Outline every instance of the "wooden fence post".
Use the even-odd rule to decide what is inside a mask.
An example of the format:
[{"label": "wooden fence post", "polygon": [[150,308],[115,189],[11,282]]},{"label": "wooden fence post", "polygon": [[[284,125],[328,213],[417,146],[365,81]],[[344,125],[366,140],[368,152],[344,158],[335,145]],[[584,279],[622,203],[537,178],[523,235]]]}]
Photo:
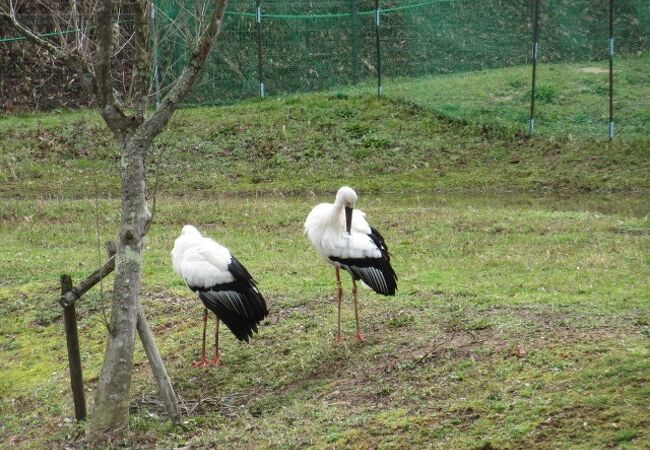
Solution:
[{"label": "wooden fence post", "polygon": [[[76,419],[80,421],[85,420],[87,416],[85,397],[83,387],[83,380],[77,326],[75,305],[73,303],[63,308],[63,314],[67,346],[70,375]],[[73,288],[72,278],[68,275],[62,275],[60,279],[62,296]]]},{"label": "wooden fence post", "polygon": [[614,138],[615,134],[614,121],[614,79],[613,75],[614,53],[614,15],[613,8],[614,10],[613,0],[609,0],[609,43],[608,47],[609,61],[609,113],[608,134],[610,142]]},{"label": "wooden fence post", "polygon": [[351,55],[352,77],[352,83],[357,84],[359,80],[359,29],[358,6],[357,0],[351,0]]}]

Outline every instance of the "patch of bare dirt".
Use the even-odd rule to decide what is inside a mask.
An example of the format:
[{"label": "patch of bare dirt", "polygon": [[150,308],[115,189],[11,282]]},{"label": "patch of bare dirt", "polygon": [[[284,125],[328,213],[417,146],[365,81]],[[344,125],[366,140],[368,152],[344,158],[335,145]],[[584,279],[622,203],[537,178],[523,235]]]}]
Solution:
[{"label": "patch of bare dirt", "polygon": [[300,306],[295,306],[283,308],[271,311],[269,315],[265,320],[265,324],[274,325],[282,321],[292,315],[295,314],[303,315],[308,313],[309,309],[306,305],[298,305]]},{"label": "patch of bare dirt", "polygon": [[555,433],[556,430],[565,426],[570,422],[580,420],[585,417],[596,417],[600,411],[600,409],[596,407],[590,407],[580,405],[582,406],[569,406],[565,407],[560,410],[551,412],[546,420],[539,425],[535,433],[536,440],[543,441],[548,441],[548,434]]},{"label": "patch of bare dirt", "polygon": [[515,318],[522,326],[515,329],[509,337],[527,339],[531,344],[542,345],[552,343],[560,343],[567,344],[581,342],[591,342],[598,340],[614,339],[621,336],[633,334],[635,330],[634,322],[628,317],[613,317],[609,315],[592,314],[588,315],[572,311],[564,311],[546,308],[528,307],[494,306],[486,310],[474,313],[478,316],[487,317],[509,316]]},{"label": "patch of bare dirt", "polygon": [[[249,391],[232,392],[225,395],[220,395],[217,393],[205,393],[193,398],[183,397],[183,394],[177,392],[179,399],[179,403],[183,416],[198,416],[216,412],[226,417],[240,417],[249,414],[249,406],[255,399],[264,394],[258,390],[254,389]],[[167,413],[166,407],[155,393],[149,392],[143,392],[131,400],[130,407],[130,412],[139,415],[156,416],[165,417]]]},{"label": "patch of bare dirt", "polygon": [[584,68],[579,68],[577,69],[579,72],[595,74],[601,74],[608,73],[608,69],[607,68],[595,67],[582,67]]}]

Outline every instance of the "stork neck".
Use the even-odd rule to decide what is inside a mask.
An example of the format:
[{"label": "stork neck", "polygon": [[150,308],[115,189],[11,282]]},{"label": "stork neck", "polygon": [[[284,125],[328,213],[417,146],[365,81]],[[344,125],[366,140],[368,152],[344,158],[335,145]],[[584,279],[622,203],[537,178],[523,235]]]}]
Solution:
[{"label": "stork neck", "polygon": [[335,201],[334,206],[330,219],[331,222],[338,222],[342,220],[344,207],[343,202]]}]

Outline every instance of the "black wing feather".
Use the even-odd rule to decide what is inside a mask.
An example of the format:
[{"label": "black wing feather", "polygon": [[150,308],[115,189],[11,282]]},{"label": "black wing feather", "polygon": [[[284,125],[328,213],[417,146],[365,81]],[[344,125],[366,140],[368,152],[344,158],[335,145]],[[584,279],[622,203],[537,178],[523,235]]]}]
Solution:
[{"label": "black wing feather", "polygon": [[390,255],[387,246],[383,237],[377,229],[371,227],[371,233],[368,235],[381,252],[381,257],[373,258],[349,258],[329,257],[329,259],[340,264],[342,268],[349,272],[355,280],[361,280],[376,292],[383,295],[389,296],[395,295],[397,288],[397,282],[398,278],[390,263]]},{"label": "black wing feather", "polygon": [[387,246],[383,237],[380,232],[376,229],[370,226],[371,232],[369,236],[375,244],[380,250],[389,262],[390,260],[390,254]]},{"label": "black wing feather", "polygon": [[228,283],[217,284],[208,288],[189,286],[193,291],[197,292],[204,305],[214,313],[233,333],[239,340],[248,342],[253,333],[258,331],[257,326],[269,313],[265,300],[257,288],[255,281],[245,267],[233,256],[227,270],[234,276],[235,280]]}]

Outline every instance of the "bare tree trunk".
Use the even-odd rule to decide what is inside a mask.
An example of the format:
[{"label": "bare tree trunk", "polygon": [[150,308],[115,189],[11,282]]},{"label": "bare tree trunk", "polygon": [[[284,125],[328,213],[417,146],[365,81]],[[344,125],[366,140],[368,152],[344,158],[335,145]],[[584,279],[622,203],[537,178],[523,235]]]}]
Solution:
[{"label": "bare tree trunk", "polygon": [[[188,64],[154,113],[146,121],[138,115],[128,118],[112,104],[113,98],[107,87],[98,82],[98,91],[103,93],[108,100],[102,111],[103,118],[121,143],[122,187],[121,191],[122,211],[121,229],[116,260],[116,271],[110,333],[95,402],[94,415],[91,419],[90,438],[95,438],[107,432],[115,431],[128,425],[129,398],[134,340],[138,314],[138,300],[141,281],[142,243],[151,216],[147,208],[145,193],[145,157],[153,139],[162,132],[180,102],[190,91],[220,31],[227,0],[213,0],[214,8],[208,24],[192,53]],[[108,4],[111,0],[103,0]]]},{"label": "bare tree trunk", "polygon": [[[70,49],[56,45],[19,23],[16,14],[19,2],[0,0],[0,17],[34,43],[45,49],[82,75],[96,100],[103,118],[120,144],[121,158],[121,192],[122,218],[115,264],[115,276],[110,329],[103,367],[101,373],[90,428],[91,439],[127,426],[134,342],[139,309],[143,244],[151,216],[147,208],[145,186],[145,158],[154,138],[162,132],[180,102],[189,93],[201,70],[220,31],[227,0],[209,0],[212,11],[191,44],[190,57],[184,69],[150,117],[144,118],[148,99],[148,31],[147,12],[151,4],[137,0],[96,0],[93,4],[94,30],[86,36],[88,46]],[[115,51],[114,30],[120,30],[114,22],[116,13],[121,6],[134,15],[135,41],[133,99],[134,114],[128,115],[114,95],[114,80],[112,75]],[[160,358],[153,358],[163,370],[156,373],[163,395],[171,394],[166,402],[173,412],[175,398]],[[141,332],[148,336],[144,315],[141,311]],[[143,339],[143,345],[156,349],[152,339]],[[172,420],[178,415],[172,412]],[[91,47],[93,52],[84,52]],[[196,19],[202,23],[202,16]]]},{"label": "bare tree trunk", "polygon": [[121,142],[121,166],[122,170],[121,195],[122,211],[121,230],[118,242],[110,329],[103,367],[101,373],[91,423],[91,437],[128,426],[129,392],[131,380],[133,351],[138,313],[138,302],[141,280],[142,255],[144,231],[150,216],[147,206],[145,194],[145,173],[144,158],[150,144],[149,140],[143,139],[136,134],[132,134]]}]

